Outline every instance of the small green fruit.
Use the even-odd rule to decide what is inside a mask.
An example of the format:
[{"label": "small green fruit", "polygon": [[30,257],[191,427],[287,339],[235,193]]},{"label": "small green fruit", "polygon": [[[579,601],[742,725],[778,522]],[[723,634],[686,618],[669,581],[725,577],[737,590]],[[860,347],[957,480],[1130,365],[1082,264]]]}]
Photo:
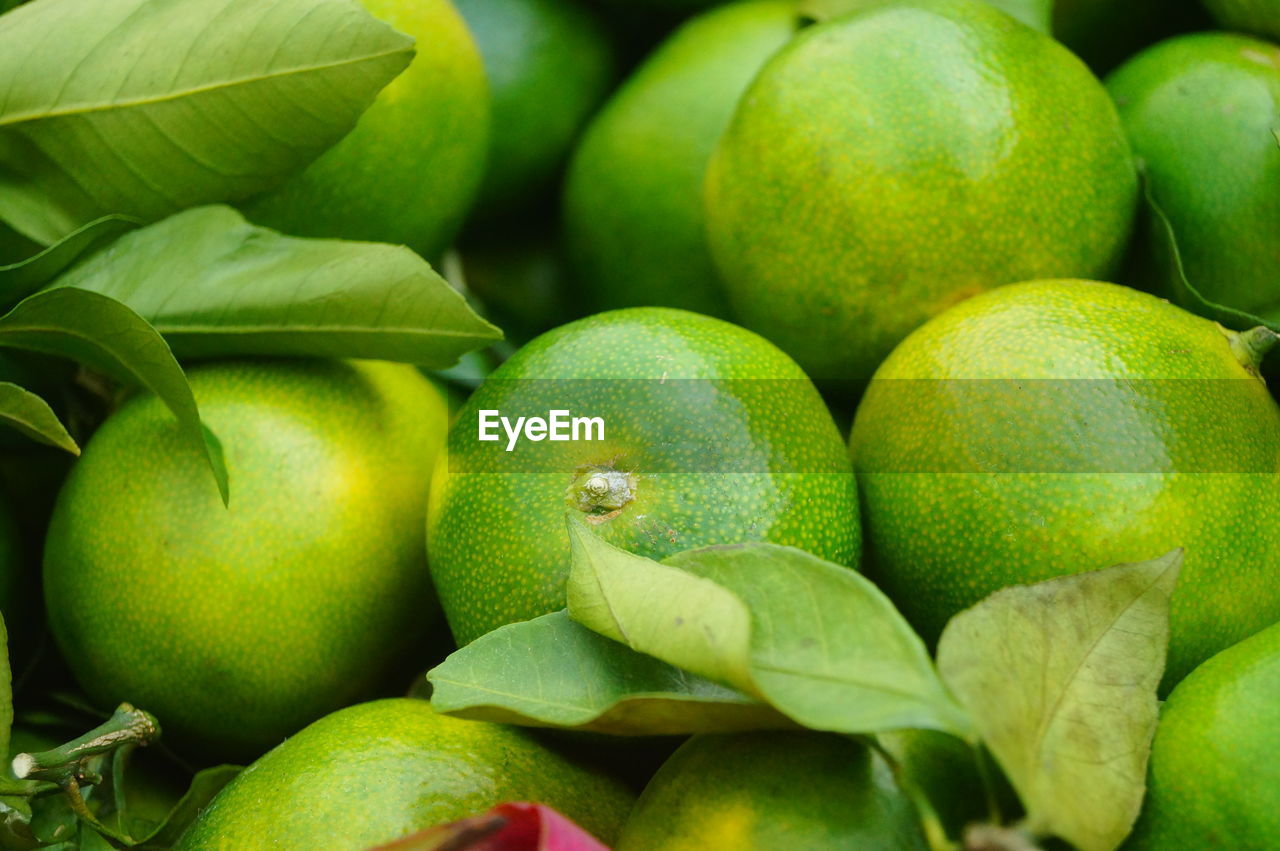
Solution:
[{"label": "small green fruit", "polygon": [[747,0],[710,11],[687,23],[662,43],[618,91],[589,126],[571,164],[564,195],[566,241],[581,291],[595,309],[641,306],[670,306],[721,316],[729,310],[706,244],[701,194],[706,166],[741,94],[765,60],[791,38],[797,26],[795,5],[783,0]]},{"label": "small green fruit", "polygon": [[[789,358],[757,335],[722,321],[673,309],[637,308],[596,315],[555,329],[530,342],[487,379],[459,414],[450,434],[447,460],[433,481],[427,533],[432,575],[453,634],[462,645],[497,627],[564,608],[570,549],[564,516],[571,511],[587,516],[597,534],[614,545],[655,559],[703,545],[759,541],[792,545],[841,564],[857,565],[860,543],[854,482],[838,431],[813,385]],[[508,453],[506,435],[490,443],[477,440],[480,411],[499,411],[503,417],[545,416],[554,408],[604,420],[604,440],[524,442]]]},{"label": "small green fruit", "polygon": [[126,403],[97,431],[60,492],[45,547],[44,584],[51,629],[80,685],[102,706],[128,701],[154,712],[173,744],[232,763],[252,758],[325,713],[370,694],[402,652],[414,647],[437,613],[424,560],[422,531],[430,472],[443,443],[448,416],[444,401],[426,379],[409,366],[370,362],[278,361],[208,365],[188,370],[204,421],[221,442],[229,475],[231,504],[224,508],[204,461],[186,448],[173,417],[155,396],[139,396]]},{"label": "small green fruit", "polygon": [[1076,57],[1052,39],[977,0],[904,0],[871,3],[857,12],[809,27],[769,60],[745,93],[708,169],[705,199],[709,244],[738,319],[784,348],[816,379],[865,379],[908,332],[954,303],[999,285],[1040,277],[1103,277],[1117,265],[1127,244],[1137,196],[1137,174],[1114,107],[1096,78]]},{"label": "small green fruit", "polygon": [[568,760],[519,729],[489,723],[463,721],[435,714],[426,701],[399,697],[350,707],[319,720],[256,761],[222,791],[176,844],[180,851],[205,851],[276,847],[361,851],[427,828],[481,813],[502,802],[540,802],[556,809],[605,842],[612,842],[632,803],[632,795],[610,776]]},{"label": "small green fruit", "polygon": [[449,0],[363,0],[370,13],[416,39],[416,54],[408,69],[386,86],[349,135],[281,187],[243,204],[246,214],[255,222],[297,236],[340,238],[405,244],[432,260],[449,245],[470,209],[484,172],[489,134],[489,100],[481,57],[463,20]]},{"label": "small green fruit", "polygon": [[1280,47],[1249,37],[1220,33],[1204,33],[1168,40],[1137,55],[1108,78],[1107,85],[1116,102],[1136,155],[1144,162],[1152,196],[1172,224],[1188,280],[1207,300],[1280,322],[1280,230],[1280,104]]},{"label": "small green fruit", "polygon": [[1193,672],[1173,692],[1164,705],[1151,756],[1149,785],[1143,813],[1128,846],[1135,851],[1174,851],[1217,848],[1264,849],[1280,846],[1280,765],[1269,758],[1280,746],[1280,626],[1274,626],[1218,654]]},{"label": "small green fruit", "polygon": [[456,0],[483,58],[492,102],[492,121],[487,169],[478,200],[478,212],[492,216],[521,207],[536,198],[552,183],[583,123],[604,96],[613,75],[614,58],[610,38],[593,14],[573,0]]},{"label": "small green fruit", "polygon": [[1277,338],[1265,329],[1239,335],[1145,293],[1105,283],[1048,280],[1002,287],[958,305],[910,335],[878,370],[858,409],[851,440],[874,570],[887,593],[928,640],[936,639],[949,617],[1000,588],[1151,558],[1181,546],[1187,553],[1171,612],[1171,639],[1165,683],[1170,686],[1208,657],[1280,619],[1280,586],[1273,580],[1280,549],[1280,410],[1257,375],[1257,358]]},{"label": "small green fruit", "polygon": [[663,851],[679,849],[853,849],[897,851],[927,848],[916,812],[894,781],[890,768],[864,745],[848,738],[814,733],[752,733],[733,735],[703,735],[692,738],[673,754],[648,784],[624,828],[617,847],[621,851]]}]

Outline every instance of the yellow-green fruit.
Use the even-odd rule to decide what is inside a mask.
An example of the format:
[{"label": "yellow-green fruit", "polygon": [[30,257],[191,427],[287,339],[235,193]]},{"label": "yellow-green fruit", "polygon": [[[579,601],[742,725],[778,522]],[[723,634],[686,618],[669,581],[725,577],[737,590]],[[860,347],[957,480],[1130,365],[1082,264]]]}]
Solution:
[{"label": "yellow-green fruit", "polygon": [[1204,0],[1204,4],[1219,25],[1224,28],[1253,33],[1275,39],[1280,39],[1280,0]]},{"label": "yellow-green fruit", "polygon": [[475,39],[484,61],[492,102],[492,124],[487,168],[477,204],[479,211],[491,215],[518,208],[539,196],[553,181],[581,127],[606,92],[613,75],[614,58],[610,38],[594,15],[575,0],[457,0],[457,6]]},{"label": "yellow-green fruit", "polygon": [[710,163],[705,198],[709,243],[738,318],[788,351],[815,379],[865,379],[905,334],[950,305],[998,285],[1042,277],[1104,277],[1124,252],[1137,196],[1137,175],[1115,109],[1103,88],[1078,58],[1048,37],[977,0],[902,0],[872,3],[865,9],[806,29],[767,63],[746,92]]},{"label": "yellow-green fruit", "polygon": [[1107,81],[1136,154],[1144,162],[1151,194],[1173,226],[1187,279],[1207,300],[1280,322],[1280,140],[1280,47],[1249,37],[1220,33],[1204,33],[1172,39],[1149,49],[1120,67]]},{"label": "yellow-green fruit", "polygon": [[1207,661],[1183,681],[1164,704],[1151,755],[1148,787],[1143,812],[1128,847],[1137,851],[1182,851],[1186,849],[1267,849],[1280,847],[1280,763],[1271,757],[1280,750],[1280,625],[1271,627]]},{"label": "yellow-green fruit", "polygon": [[409,68],[385,87],[351,133],[286,184],[243,205],[251,220],[296,236],[341,238],[405,244],[431,259],[448,246],[470,209],[484,171],[490,122],[487,87],[480,55],[460,15],[449,0],[364,0],[364,5],[375,16],[416,39],[416,54]]},{"label": "yellow-green fruit", "polygon": [[190,451],[170,413],[154,396],[137,396],[112,415],[94,436],[61,490],[47,538],[43,579],[51,629],[80,684],[102,706],[128,701],[154,712],[175,744],[228,762],[252,758],[322,714],[368,695],[403,651],[412,649],[437,612],[423,555],[423,531],[429,475],[443,444],[448,415],[441,395],[413,367],[373,362],[279,361],[193,367],[188,375],[204,421],[221,442],[229,477],[230,505],[224,509],[204,460]]},{"label": "yellow-green fruit", "polygon": [[[454,637],[462,645],[497,627],[564,608],[570,549],[565,520],[568,511],[585,517],[602,539],[652,559],[706,545],[758,541],[791,545],[839,563],[856,566],[860,545],[855,486],[839,433],[815,388],[795,363],[758,335],[719,320],[669,308],[635,308],[600,314],[555,329],[529,343],[490,376],[464,406],[450,432],[447,460],[434,479],[427,528],[433,579]],[[494,411],[514,423],[518,417],[547,417],[554,409],[603,420],[603,440],[588,440],[585,427],[575,440],[510,443],[502,427],[490,443],[478,440],[481,411]]]},{"label": "yellow-green fruit", "polygon": [[544,803],[562,813],[608,844],[612,842],[632,803],[632,795],[611,777],[567,759],[516,728],[437,716],[426,701],[399,697],[350,707],[317,721],[249,766],[216,797],[175,846],[184,851],[239,851],[251,848],[323,849],[361,851],[423,829],[481,813],[500,803],[515,801]]},{"label": "yellow-green fruit", "polygon": [[849,738],[815,733],[754,733],[733,735],[700,735],[680,747],[649,782],[624,828],[617,851],[675,851],[679,849],[785,849],[823,851],[840,848],[862,851],[903,851],[926,848],[917,813],[896,784],[890,768],[864,745]]},{"label": "yellow-green fruit", "polygon": [[1280,619],[1280,525],[1280,412],[1256,372],[1258,356],[1276,340],[1266,329],[1239,335],[1145,293],[1109,284],[1079,281],[1045,281],[1003,287],[952,308],[908,337],[878,370],[859,407],[851,439],[874,570],[885,589],[921,633],[934,640],[950,616],[1005,586],[1157,557],[1177,546],[1187,550],[1177,594],[1173,597],[1167,685],[1213,654]]},{"label": "yellow-green fruit", "polygon": [[678,307],[723,317],[729,310],[706,244],[701,192],[706,166],[740,96],[766,59],[791,38],[797,26],[795,4],[784,0],[750,0],[712,10],[689,22],[668,38],[620,88],[589,126],[571,164],[564,195],[565,236],[581,291],[595,309],[650,305]]}]

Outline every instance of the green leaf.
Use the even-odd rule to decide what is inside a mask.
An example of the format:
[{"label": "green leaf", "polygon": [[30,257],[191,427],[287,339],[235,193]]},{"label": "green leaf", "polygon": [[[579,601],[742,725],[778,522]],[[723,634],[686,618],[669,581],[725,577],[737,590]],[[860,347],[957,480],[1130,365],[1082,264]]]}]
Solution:
[{"label": "green leaf", "polygon": [[0,382],[0,422],[8,425],[35,440],[67,451],[75,455],[80,453],[79,447],[45,401],[38,396],[11,382]]},{"label": "green leaf", "polygon": [[[984,0],[990,5],[1006,13],[1025,24],[1045,34],[1051,34],[1052,26],[1053,0]],[[798,9],[799,16],[820,22],[844,15],[861,9],[885,4],[894,0],[799,0]]]},{"label": "green leaf", "polygon": [[74,288],[61,288],[34,294],[0,317],[0,345],[66,357],[153,392],[171,409],[194,448],[206,455],[224,502],[228,499],[227,478],[220,448],[213,436],[200,422],[197,406],[183,372],[163,338],[146,321],[124,305],[104,295]]},{"label": "green leaf", "polygon": [[668,663],[732,687],[769,704],[799,724],[815,729],[854,734],[909,728],[934,729],[964,737],[971,736],[971,722],[942,685],[922,642],[878,588],[854,571],[791,548],[767,544],[747,544],[690,550],[658,563],[613,547],[596,537],[580,519],[569,516],[572,561],[568,590],[568,614],[590,629]]},{"label": "green leaf", "polygon": [[139,838],[139,847],[145,851],[149,849],[167,849],[174,845],[189,825],[223,788],[243,770],[241,766],[221,765],[199,771],[193,778],[188,790],[170,812],[163,823],[150,834]]},{"label": "green leaf", "polygon": [[1182,562],[1181,549],[1160,558],[1000,591],[950,620],[939,641],[938,665],[944,679],[974,716],[985,744],[1004,770],[1027,810],[1030,830],[1063,838],[1083,851],[1108,851],[1117,847],[1130,831],[1142,803],[1150,744],[1158,718],[1157,687],[1163,674],[1168,637],[1168,607]]},{"label": "green leaf", "polygon": [[1234,330],[1242,331],[1259,326],[1265,326],[1280,333],[1280,321],[1268,320],[1249,312],[1213,302],[1204,297],[1187,276],[1176,234],[1171,221],[1154,198],[1150,178],[1143,174],[1143,195],[1151,225],[1150,229],[1151,249],[1159,284],[1164,287],[1170,300],[1190,311]]},{"label": "green leaf", "polygon": [[736,692],[629,649],[600,636],[571,620],[563,611],[497,629],[458,650],[426,675],[433,688],[431,700],[436,711],[471,719],[530,726],[552,726],[620,735],[665,735],[791,728],[795,725],[769,707]]},{"label": "green leaf", "polygon": [[112,215],[97,219],[83,226],[37,254],[19,263],[0,266],[0,306],[9,307],[50,281],[80,257],[138,224],[137,220],[122,216]]},{"label": "green leaf", "polygon": [[501,332],[475,314],[458,292],[446,283],[426,262],[407,248],[382,244],[293,238],[250,224],[236,211],[222,205],[189,210],[130,234],[60,278],[54,286],[70,286],[102,293],[130,306],[162,334],[179,357],[270,355],[377,358],[437,367],[452,365],[462,354],[501,338]]},{"label": "green leaf", "polygon": [[356,0],[115,0],[39,0],[0,17],[0,171],[0,217],[26,236],[47,245],[100,216],[118,212],[151,221],[196,204],[243,198],[270,187],[305,166],[348,132],[378,93],[413,58],[412,40],[371,16]]}]

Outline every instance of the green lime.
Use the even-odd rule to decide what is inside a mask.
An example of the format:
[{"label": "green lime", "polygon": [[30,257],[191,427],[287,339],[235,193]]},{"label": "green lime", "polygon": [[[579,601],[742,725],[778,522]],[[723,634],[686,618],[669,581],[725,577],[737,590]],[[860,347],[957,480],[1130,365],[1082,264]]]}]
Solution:
[{"label": "green lime", "polygon": [[1116,101],[1135,152],[1145,165],[1151,192],[1173,227],[1188,280],[1210,301],[1249,312],[1269,320],[1280,321],[1280,194],[1274,190],[1280,183],[1280,48],[1254,38],[1220,33],[1203,33],[1169,40],[1147,50],[1125,64],[1108,79],[1108,87]]},{"label": "green lime", "polygon": [[475,39],[483,59],[492,100],[492,122],[487,170],[478,199],[478,212],[494,215],[527,205],[551,185],[581,127],[606,93],[615,69],[611,39],[593,13],[573,0],[457,0],[457,6]]},{"label": "green lime", "polygon": [[366,696],[383,678],[399,653],[416,647],[436,610],[423,557],[423,524],[430,471],[443,444],[448,412],[439,393],[412,367],[371,362],[281,361],[193,367],[188,374],[205,423],[221,442],[230,481],[230,505],[224,509],[203,459],[188,450],[172,416],[154,396],[137,396],[112,415],[93,437],[59,495],[47,538],[43,579],[51,628],[76,678],[92,698],[105,707],[127,700],[156,714],[169,742],[230,763],[251,758],[328,711]]},{"label": "green lime", "polygon": [[927,639],[935,640],[949,617],[1002,587],[1154,558],[1178,546],[1187,550],[1177,595],[1173,599],[1167,684],[1173,684],[1207,657],[1280,619],[1280,589],[1270,576],[1280,553],[1280,529],[1272,519],[1280,509],[1280,411],[1256,373],[1259,354],[1276,339],[1266,328],[1240,335],[1149,295],[1116,285],[1079,281],[1044,281],[1002,287],[958,305],[910,335],[880,368],[860,404],[851,439],[874,570],[886,591]]},{"label": "green lime", "polygon": [[783,0],[747,0],[707,12],[676,30],[629,78],[590,125],[571,163],[564,195],[565,238],[579,283],[587,302],[597,309],[649,305],[678,307],[723,316],[728,308],[706,244],[701,192],[706,166],[741,94],[765,60],[791,38],[797,25],[794,4]]},{"label": "green lime", "polygon": [[[854,482],[839,433],[815,388],[791,360],[761,337],[722,321],[674,309],[635,308],[596,315],[558,328],[530,342],[490,376],[459,413],[450,434],[447,463],[434,477],[428,521],[428,545],[434,582],[455,638],[462,645],[497,627],[563,608],[569,553],[566,512],[582,512],[598,534],[615,545],[654,559],[699,546],[755,540],[796,546],[838,563],[857,566],[860,542]],[[479,441],[482,411],[516,424],[520,416],[548,419],[551,410],[602,423],[579,430],[576,440],[509,439],[505,427],[491,427],[492,441]]]},{"label": "green lime", "polygon": [[677,750],[647,785],[624,828],[618,846],[619,851],[656,851],[660,849],[811,849],[815,851],[842,848],[864,851],[903,851],[927,848],[916,812],[896,783],[889,767],[860,742],[834,735],[786,732],[695,736]]},{"label": "green lime", "polygon": [[1137,174],[1113,104],[1090,70],[1057,42],[977,0],[904,0],[879,3],[806,29],[766,64],[745,94],[708,168],[705,202],[710,246],[738,318],[792,355],[816,379],[865,379],[907,333],[947,307],[995,286],[1041,277],[1107,275],[1126,248],[1137,195]]},{"label": "green lime", "polygon": [[426,701],[399,697],[350,707],[322,718],[259,759],[222,790],[175,846],[183,851],[277,847],[359,851],[434,826],[479,814],[503,802],[537,802],[555,808],[603,841],[612,842],[632,803],[632,795],[611,777],[567,759],[517,728],[438,716]]},{"label": "green lime", "polygon": [[1210,659],[1179,684],[1166,701],[1153,745],[1144,810],[1128,847],[1138,851],[1168,851],[1217,848],[1266,849],[1280,846],[1280,766],[1270,758],[1280,747],[1280,633],[1280,625],[1271,627]]},{"label": "green lime", "polygon": [[1221,27],[1260,35],[1273,39],[1280,39],[1280,0],[1203,0],[1205,6]]},{"label": "green lime", "polygon": [[246,214],[257,223],[299,236],[341,238],[406,244],[431,260],[450,244],[470,209],[483,175],[489,135],[489,99],[480,54],[460,15],[449,0],[364,0],[364,5],[375,16],[416,39],[416,55],[408,69],[386,86],[350,134],[283,186],[245,203]]}]

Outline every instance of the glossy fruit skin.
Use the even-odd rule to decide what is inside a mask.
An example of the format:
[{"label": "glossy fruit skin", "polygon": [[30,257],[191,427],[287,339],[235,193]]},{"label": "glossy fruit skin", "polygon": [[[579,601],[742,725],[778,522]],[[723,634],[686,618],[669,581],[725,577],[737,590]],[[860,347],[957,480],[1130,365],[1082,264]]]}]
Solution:
[{"label": "glossy fruit skin", "polygon": [[1077,281],[1045,281],[1002,287],[952,308],[908,337],[882,365],[859,406],[851,439],[875,577],[927,640],[935,640],[949,617],[1002,587],[1152,558],[1180,546],[1187,552],[1172,610],[1171,641],[1164,685],[1171,686],[1207,657],[1280,619],[1280,588],[1274,578],[1280,559],[1280,530],[1274,520],[1280,510],[1280,412],[1261,380],[1240,363],[1223,328],[1147,294],[1115,285]]},{"label": "glossy fruit skin", "polygon": [[588,303],[597,309],[637,306],[671,306],[723,317],[729,308],[707,247],[701,193],[706,166],[740,96],[766,59],[791,38],[797,26],[794,4],[777,0],[747,0],[711,10],[685,24],[658,47],[618,90],[588,127],[570,165],[564,196],[565,237],[579,286]]},{"label": "glossy fruit skin", "polygon": [[1203,0],[1204,4],[1221,28],[1257,34],[1275,40],[1280,40],[1280,2],[1276,0]]},{"label": "glossy fruit skin", "polygon": [[490,125],[488,93],[481,56],[460,15],[449,0],[363,0],[369,13],[416,39],[416,55],[408,68],[381,91],[373,105],[362,115],[355,129],[306,169],[281,186],[242,205],[253,222],[299,236],[340,238],[405,244],[431,260],[449,245],[470,209],[484,172]]},{"label": "glossy fruit skin", "polygon": [[1164,704],[1152,751],[1147,792],[1142,815],[1126,848],[1136,851],[1170,851],[1193,848],[1274,848],[1280,840],[1280,810],[1277,806],[1277,792],[1280,788],[1280,765],[1270,757],[1280,745],[1280,634],[1280,626],[1273,626],[1211,658],[1180,683]]},{"label": "glossy fruit skin", "polygon": [[[563,326],[535,339],[499,368],[471,397],[450,431],[448,461],[433,480],[428,520],[428,545],[434,582],[455,639],[462,645],[497,627],[562,609],[570,555],[565,513],[581,510],[574,495],[580,475],[590,467],[629,472],[635,483],[633,499],[592,527],[595,533],[617,546],[654,559],[699,546],[757,540],[795,546],[836,562],[856,567],[860,548],[855,485],[838,431],[815,388],[791,360],[758,336],[723,321],[666,308],[634,308],[600,314]],[[501,410],[504,416],[544,415],[551,407],[605,419],[605,440],[529,444],[508,454],[503,443],[481,443],[477,438],[479,410]]]},{"label": "glossy fruit skin", "polygon": [[483,58],[491,99],[491,131],[487,168],[477,204],[478,212],[492,216],[525,205],[548,188],[567,156],[581,127],[604,96],[613,77],[615,61],[609,35],[591,12],[574,0],[456,0]]},{"label": "glossy fruit skin", "polygon": [[948,306],[998,285],[1050,276],[1103,277],[1117,264],[1127,244],[1138,188],[1136,171],[1112,103],[1088,69],[1062,46],[986,4],[972,0],[906,0],[880,4],[806,29],[767,63],[745,94],[711,161],[704,190],[710,247],[738,319],[788,351],[815,379],[864,380],[906,334]]},{"label": "glossy fruit skin", "polygon": [[1209,300],[1266,318],[1280,321],[1280,191],[1280,147],[1275,132],[1280,106],[1280,47],[1250,37],[1221,33],[1204,33],[1170,39],[1134,57],[1107,79],[1108,88],[1115,99],[1136,155],[1145,163],[1153,197],[1172,223],[1188,280]]},{"label": "glossy fruit skin", "polygon": [[642,794],[621,835],[617,851],[659,851],[663,849],[856,849],[863,851],[926,849],[916,811],[895,783],[890,767],[863,744],[838,736],[804,732],[771,732],[728,735],[697,735],[680,747],[657,772]]},{"label": "glossy fruit skin", "polygon": [[633,795],[609,776],[571,761],[517,728],[438,716],[424,700],[397,698],[350,706],[314,723],[255,762],[223,790],[179,840],[177,849],[241,849],[271,847],[362,850],[420,830],[480,813],[507,801],[540,802],[555,808],[607,843],[612,841],[633,801]]},{"label": "glossy fruit skin", "polygon": [[170,414],[153,396],[135,397],[109,418],[90,441],[59,495],[45,548],[44,585],[51,629],[81,686],[103,707],[129,700],[159,717],[168,743],[227,762],[249,760],[319,716],[367,695],[438,616],[423,556],[422,528],[430,471],[443,445],[448,413],[441,395],[412,367],[373,362],[265,361],[192,367],[188,374],[205,423],[221,440],[230,482],[230,506],[224,510],[204,461],[186,450]]}]

